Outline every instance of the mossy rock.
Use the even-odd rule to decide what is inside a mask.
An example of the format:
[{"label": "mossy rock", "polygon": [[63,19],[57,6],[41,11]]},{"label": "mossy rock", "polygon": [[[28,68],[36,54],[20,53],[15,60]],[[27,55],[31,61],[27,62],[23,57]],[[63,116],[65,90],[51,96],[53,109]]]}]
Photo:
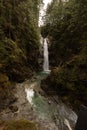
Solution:
[{"label": "mossy rock", "polygon": [[3,130],[37,130],[36,124],[32,122],[25,120],[19,120],[17,121],[6,122],[5,125],[5,126]]}]

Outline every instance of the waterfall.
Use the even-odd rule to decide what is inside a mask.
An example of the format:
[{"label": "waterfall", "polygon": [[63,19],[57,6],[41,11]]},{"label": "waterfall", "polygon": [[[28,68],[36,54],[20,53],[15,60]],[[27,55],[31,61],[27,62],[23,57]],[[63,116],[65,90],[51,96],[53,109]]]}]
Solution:
[{"label": "waterfall", "polygon": [[44,56],[43,69],[45,72],[49,72],[50,71],[49,68],[49,63],[48,52],[48,48],[47,39],[45,37],[43,45],[44,51]]}]

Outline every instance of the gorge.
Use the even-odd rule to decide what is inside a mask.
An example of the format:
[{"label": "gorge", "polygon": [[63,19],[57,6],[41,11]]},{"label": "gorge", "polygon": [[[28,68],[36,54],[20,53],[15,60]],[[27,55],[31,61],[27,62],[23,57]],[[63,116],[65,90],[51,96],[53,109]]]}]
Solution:
[{"label": "gorge", "polygon": [[63,130],[75,130],[75,126],[77,119],[77,115],[80,108],[81,104],[87,106],[87,50],[87,23],[87,4],[86,0],[68,0],[70,1],[64,0],[27,0],[1,0],[0,3],[0,130]]}]

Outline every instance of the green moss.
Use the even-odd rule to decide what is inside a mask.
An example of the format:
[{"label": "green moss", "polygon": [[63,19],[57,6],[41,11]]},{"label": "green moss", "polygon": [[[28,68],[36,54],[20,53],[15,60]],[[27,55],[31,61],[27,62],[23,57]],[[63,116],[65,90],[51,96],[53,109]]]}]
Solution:
[{"label": "green moss", "polygon": [[5,127],[4,130],[37,130],[36,125],[35,123],[25,120],[19,120],[17,121],[13,121],[5,123]]}]

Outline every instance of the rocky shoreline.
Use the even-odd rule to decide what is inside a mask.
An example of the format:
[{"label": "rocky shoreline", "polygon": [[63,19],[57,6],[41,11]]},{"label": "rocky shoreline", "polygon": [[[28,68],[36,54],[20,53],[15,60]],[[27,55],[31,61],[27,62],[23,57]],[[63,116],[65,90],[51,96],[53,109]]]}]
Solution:
[{"label": "rocky shoreline", "polygon": [[[53,130],[53,129],[57,130],[59,129],[55,128],[55,123],[49,122],[45,120],[45,121],[42,120],[38,118],[34,110],[33,109],[33,108],[29,103],[27,100],[25,90],[26,82],[20,84],[16,84],[16,85],[13,91],[14,91],[14,95],[16,99],[17,100],[13,103],[6,109],[0,112],[0,122],[13,121],[22,120],[20,119],[27,120],[33,122],[35,122],[36,126],[37,126],[38,130]],[[4,130],[2,128],[2,125],[0,125],[0,130]]]},{"label": "rocky shoreline", "polygon": [[[63,125],[63,130],[69,130],[69,128],[67,126],[66,122],[68,118],[66,117],[69,117],[71,123],[69,124],[72,126],[72,130],[73,130],[73,127],[75,124],[72,111],[65,106],[59,101],[58,96],[52,96],[52,97],[46,94],[45,91],[42,90],[40,86],[40,82],[39,83],[38,80],[40,81],[42,81],[40,80],[44,78],[39,77],[37,76],[30,81],[32,82],[28,81],[28,80],[22,83],[17,83],[13,90],[14,96],[16,98],[15,102],[14,102],[6,109],[1,112],[0,113],[0,122],[4,121],[4,122],[8,121],[12,122],[12,121],[25,120],[32,122],[35,124],[38,130],[61,130],[61,125]],[[36,112],[33,106],[28,102],[27,97],[25,90],[25,88],[29,88],[32,83],[34,86],[34,90],[37,95],[45,99],[46,103],[48,107],[47,110],[50,115],[53,112],[51,111],[53,110],[49,111],[49,108],[52,109],[50,108],[54,109],[55,112],[51,116],[51,120],[47,117],[44,118],[40,117],[39,116]],[[0,126],[0,130],[4,130],[5,129],[1,129],[2,127],[2,125],[1,124]],[[64,116],[64,119],[62,119],[63,117],[61,116]],[[44,116],[48,116],[47,114]],[[38,78],[42,78],[41,79],[40,79]],[[40,109],[42,109],[41,107]],[[49,113],[50,111],[51,113]],[[72,116],[71,114],[72,112]],[[37,79],[37,82],[36,81]],[[75,118],[76,120],[76,117]]]},{"label": "rocky shoreline", "polygon": [[0,115],[0,120],[9,120],[7,119],[11,120],[14,120],[24,118],[24,119],[33,120],[31,115],[33,115],[33,111],[31,106],[28,101],[27,101],[25,92],[24,83],[20,84],[16,84],[16,85],[13,91],[14,91],[14,95],[12,96],[15,96],[17,100],[6,109],[1,112],[0,114],[1,116]]}]

